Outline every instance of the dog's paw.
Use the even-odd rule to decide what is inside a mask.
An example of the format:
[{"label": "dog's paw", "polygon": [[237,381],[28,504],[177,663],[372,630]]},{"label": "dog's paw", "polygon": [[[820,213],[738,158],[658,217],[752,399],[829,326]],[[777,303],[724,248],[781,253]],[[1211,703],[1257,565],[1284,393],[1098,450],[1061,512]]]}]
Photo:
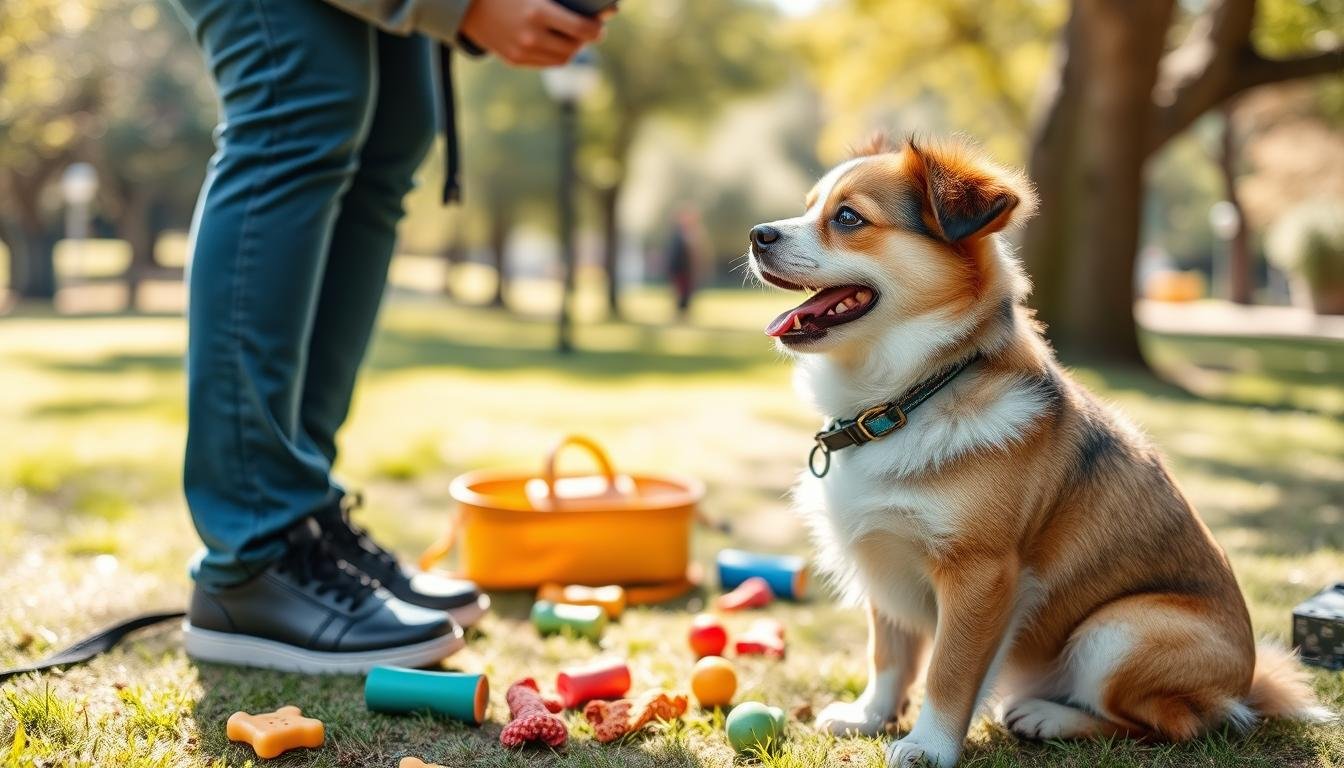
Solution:
[{"label": "dog's paw", "polygon": [[835,702],[827,705],[818,715],[814,723],[818,729],[837,736],[850,735],[854,734],[868,736],[884,733],[887,722],[891,719],[890,713],[876,711],[861,701],[855,702]]},{"label": "dog's paw", "polygon": [[952,768],[956,765],[959,755],[918,742],[908,736],[889,743],[885,751],[887,768],[912,768],[916,766],[932,766],[936,768]]},{"label": "dog's paw", "polygon": [[1002,716],[1002,722],[1006,728],[1021,738],[1039,740],[1078,738],[1088,735],[1097,727],[1097,718],[1079,709],[1047,700],[1031,698],[1015,702],[1006,708]]}]

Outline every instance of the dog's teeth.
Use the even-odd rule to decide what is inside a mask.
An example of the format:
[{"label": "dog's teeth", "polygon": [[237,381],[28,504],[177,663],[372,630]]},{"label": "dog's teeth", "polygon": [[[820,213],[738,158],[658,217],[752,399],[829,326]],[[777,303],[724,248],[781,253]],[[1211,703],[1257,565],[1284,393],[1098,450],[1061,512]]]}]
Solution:
[{"label": "dog's teeth", "polygon": [[861,303],[867,302],[870,297],[870,293],[865,290],[860,290],[856,295],[856,299]]},{"label": "dog's teeth", "polygon": [[802,330],[802,326],[801,321],[799,317],[795,315],[794,320],[793,329],[800,331]]},{"label": "dog's teeth", "polygon": [[835,315],[836,311],[834,307],[826,311],[827,316],[828,315]]}]

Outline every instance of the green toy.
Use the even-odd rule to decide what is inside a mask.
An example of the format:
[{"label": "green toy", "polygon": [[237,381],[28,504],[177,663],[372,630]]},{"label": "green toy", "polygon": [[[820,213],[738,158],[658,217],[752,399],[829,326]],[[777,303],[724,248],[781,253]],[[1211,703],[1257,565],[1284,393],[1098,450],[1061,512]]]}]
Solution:
[{"label": "green toy", "polygon": [[465,723],[479,725],[484,721],[489,697],[488,679],[482,674],[438,672],[392,667],[374,667],[368,674],[365,685],[365,703],[370,711],[389,713],[406,713],[418,710],[428,710]]},{"label": "green toy", "polygon": [[768,706],[759,702],[744,702],[734,707],[727,717],[725,726],[729,742],[737,752],[744,753],[756,749],[763,749],[783,735],[786,722],[785,712],[781,708]]},{"label": "green toy", "polygon": [[567,629],[577,636],[586,638],[594,642],[599,641],[607,624],[607,614],[603,608],[595,605],[577,605],[540,600],[532,606],[531,619],[534,625],[543,636],[560,633]]}]

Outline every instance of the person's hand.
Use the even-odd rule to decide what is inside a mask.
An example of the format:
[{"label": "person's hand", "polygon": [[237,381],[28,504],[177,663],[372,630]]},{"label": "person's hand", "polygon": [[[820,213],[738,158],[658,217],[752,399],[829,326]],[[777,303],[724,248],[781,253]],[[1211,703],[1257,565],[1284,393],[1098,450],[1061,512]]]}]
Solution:
[{"label": "person's hand", "polygon": [[603,22],[612,14],[606,11],[596,20],[570,11],[552,0],[472,0],[463,18],[459,31],[473,42],[511,64],[520,66],[545,67],[564,64],[586,44],[600,40],[604,29]]}]

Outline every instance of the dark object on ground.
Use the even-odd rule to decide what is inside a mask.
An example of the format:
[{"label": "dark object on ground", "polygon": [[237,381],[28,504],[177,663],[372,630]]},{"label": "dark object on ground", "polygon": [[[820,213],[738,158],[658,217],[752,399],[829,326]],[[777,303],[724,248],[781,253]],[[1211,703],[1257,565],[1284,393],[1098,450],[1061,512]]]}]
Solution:
[{"label": "dark object on ground", "polygon": [[1344,581],[1325,589],[1298,605],[1293,611],[1293,644],[1297,648],[1304,663],[1335,670],[1344,669]]}]

